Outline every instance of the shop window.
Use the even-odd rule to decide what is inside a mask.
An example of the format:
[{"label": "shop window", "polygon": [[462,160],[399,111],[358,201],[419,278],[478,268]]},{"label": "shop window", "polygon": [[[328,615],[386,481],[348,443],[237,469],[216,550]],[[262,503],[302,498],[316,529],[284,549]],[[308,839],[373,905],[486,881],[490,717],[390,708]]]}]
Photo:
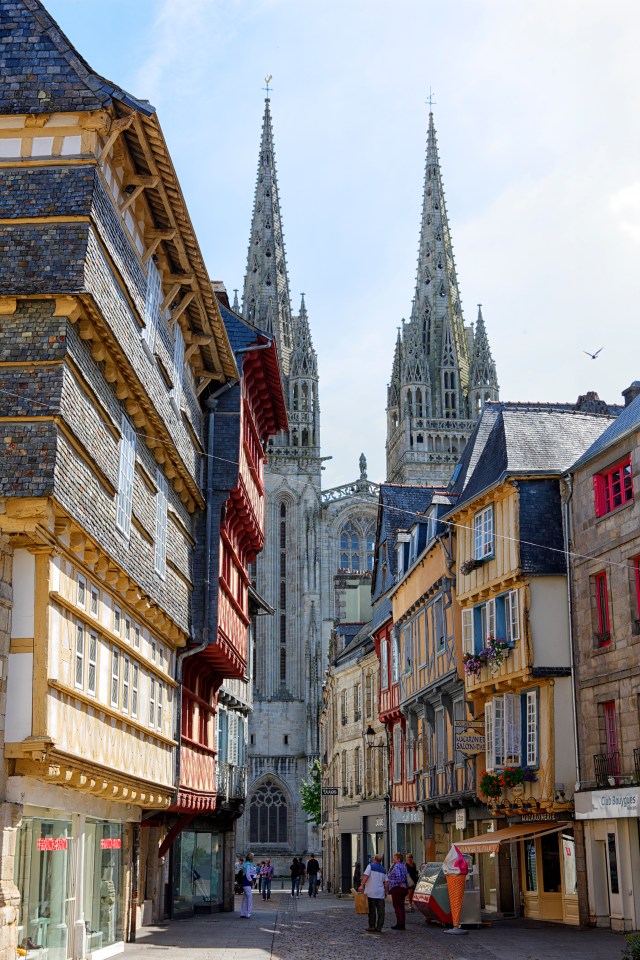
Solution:
[{"label": "shop window", "polygon": [[562,893],[560,859],[559,840],[557,832],[540,837],[541,863],[543,887],[544,892],[549,893]]},{"label": "shop window", "polygon": [[120,823],[87,820],[85,828],[84,849],[84,914],[87,933],[87,954],[94,953],[123,939],[122,921],[123,917],[123,829]]},{"label": "shop window", "polygon": [[286,844],[288,840],[288,809],[285,795],[273,779],[268,778],[255,789],[249,804],[249,842],[257,844]]},{"label": "shop window", "polygon": [[475,514],[473,522],[474,548],[474,559],[484,559],[492,557],[494,553],[494,541],[493,504]]},{"label": "shop window", "polygon": [[620,463],[594,476],[594,495],[596,516],[600,518],[626,503],[634,499],[633,479],[630,456]]},{"label": "shop window", "polygon": [[36,818],[24,818],[18,832],[15,863],[15,881],[20,894],[18,925],[18,946],[28,956],[46,957],[49,947],[55,947],[54,956],[68,957],[73,953],[68,941],[69,931],[73,929],[73,918],[68,911],[73,902],[69,897],[73,879],[73,869],[75,862],[71,822],[66,820],[44,820]]},{"label": "shop window", "polygon": [[575,840],[572,833],[563,834],[561,837],[563,856],[564,884],[564,893],[568,896],[577,896],[578,892],[577,871],[575,855]]},{"label": "shop window", "polygon": [[612,894],[619,894],[619,885],[618,866],[616,842],[615,833],[607,833],[607,846],[609,870],[610,886]]},{"label": "shop window", "polygon": [[524,856],[525,884],[527,892],[537,892],[538,887],[537,882],[537,868],[536,845],[536,840],[531,838],[524,841]]}]

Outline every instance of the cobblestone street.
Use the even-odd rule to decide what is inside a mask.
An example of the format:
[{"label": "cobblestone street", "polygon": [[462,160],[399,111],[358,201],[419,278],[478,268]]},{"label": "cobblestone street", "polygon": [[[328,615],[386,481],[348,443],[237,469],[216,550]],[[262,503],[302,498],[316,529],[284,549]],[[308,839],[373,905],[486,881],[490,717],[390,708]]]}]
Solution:
[{"label": "cobblestone street", "polygon": [[459,938],[445,936],[439,927],[427,926],[419,913],[407,914],[407,931],[397,932],[390,929],[395,917],[388,901],[385,930],[381,936],[366,935],[367,918],[354,915],[352,899],[321,895],[315,901],[304,894],[294,900],[285,892],[274,891],[274,901],[269,905],[254,897],[254,916],[248,921],[239,919],[239,899],[234,914],[213,914],[142,929],[137,944],[125,947],[125,960],[289,960],[333,960],[337,957],[347,957],[351,960],[438,960],[600,960],[619,960],[624,944],[623,936],[604,930],[583,930],[528,921],[502,921]]}]

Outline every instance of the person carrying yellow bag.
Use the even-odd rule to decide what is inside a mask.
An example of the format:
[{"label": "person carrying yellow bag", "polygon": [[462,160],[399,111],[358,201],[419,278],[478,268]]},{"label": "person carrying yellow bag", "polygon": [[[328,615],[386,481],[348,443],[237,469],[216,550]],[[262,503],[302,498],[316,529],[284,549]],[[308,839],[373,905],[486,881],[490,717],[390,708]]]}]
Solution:
[{"label": "person carrying yellow bag", "polygon": [[373,933],[381,933],[384,924],[385,914],[385,898],[388,892],[388,884],[386,872],[381,863],[381,854],[375,854],[371,862],[365,869],[360,891],[365,891],[368,899],[368,909],[369,925],[366,932]]}]

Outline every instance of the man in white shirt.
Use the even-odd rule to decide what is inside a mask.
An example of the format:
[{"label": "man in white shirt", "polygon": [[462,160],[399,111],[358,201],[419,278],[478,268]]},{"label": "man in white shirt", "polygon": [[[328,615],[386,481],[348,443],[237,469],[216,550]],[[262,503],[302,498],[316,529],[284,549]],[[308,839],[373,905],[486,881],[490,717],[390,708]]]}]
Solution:
[{"label": "man in white shirt", "polygon": [[249,852],[243,865],[242,889],[243,889],[240,918],[250,918],[252,911],[253,884],[256,877],[256,870],[253,864],[254,855]]},{"label": "man in white shirt", "polygon": [[385,898],[388,892],[387,874],[381,863],[382,858],[381,854],[375,854],[372,860],[365,869],[361,884],[358,892],[365,892],[368,898],[369,926],[366,931],[370,933],[381,933],[384,924],[385,914]]}]

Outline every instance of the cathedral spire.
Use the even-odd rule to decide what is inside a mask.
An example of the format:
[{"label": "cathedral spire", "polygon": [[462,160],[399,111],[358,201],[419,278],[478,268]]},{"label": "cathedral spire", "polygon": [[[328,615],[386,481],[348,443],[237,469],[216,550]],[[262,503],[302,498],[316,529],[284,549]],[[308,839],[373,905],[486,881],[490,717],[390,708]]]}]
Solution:
[{"label": "cathedral spire", "polygon": [[243,317],[251,323],[274,334],[276,340],[283,377],[288,376],[292,339],[291,310],[276,170],[273,133],[269,97],[265,101],[257,178],[246,271],[243,294]]},{"label": "cathedral spire", "polygon": [[473,351],[470,372],[470,388],[469,392],[470,408],[475,415],[479,415],[485,400],[497,400],[499,396],[499,389],[495,364],[493,360],[487,335],[482,312],[482,305],[478,303],[478,312],[473,341]]},{"label": "cathedral spire", "polygon": [[288,381],[289,392],[290,432],[289,446],[297,449],[302,457],[311,453],[315,456],[319,455],[320,438],[317,355],[313,347],[304,294],[303,292],[298,316],[293,320],[293,346],[290,356],[290,363]]},{"label": "cathedral spire", "polygon": [[[470,371],[472,357],[477,355],[472,330],[464,325],[442,177],[434,119],[431,111],[429,117],[416,285],[409,322],[404,323],[396,347],[388,396],[387,473],[389,482],[446,483],[477,417],[477,395],[471,392]],[[491,390],[498,396],[494,367]],[[482,324],[485,347],[488,352],[488,341]]]}]

